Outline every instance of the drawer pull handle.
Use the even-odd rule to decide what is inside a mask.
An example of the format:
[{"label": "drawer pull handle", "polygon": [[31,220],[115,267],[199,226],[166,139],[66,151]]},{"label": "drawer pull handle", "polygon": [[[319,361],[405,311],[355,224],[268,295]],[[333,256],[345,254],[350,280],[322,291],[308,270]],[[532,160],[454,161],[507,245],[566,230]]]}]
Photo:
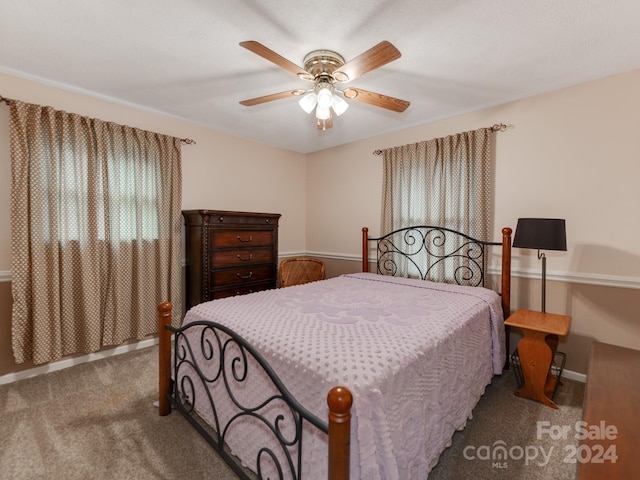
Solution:
[{"label": "drawer pull handle", "polygon": [[248,261],[252,259],[252,254],[248,254],[250,255],[247,257],[242,257],[242,256],[238,254],[237,257],[239,259],[242,261]]},{"label": "drawer pull handle", "polygon": [[244,242],[248,242],[252,241],[252,237],[251,235],[247,238],[249,239],[243,238],[238,235],[237,238],[239,241]]},{"label": "drawer pull handle", "polygon": [[253,273],[251,272],[249,272],[249,274],[245,276],[243,276],[239,273],[236,274],[238,277],[239,278],[243,280],[252,278]]}]

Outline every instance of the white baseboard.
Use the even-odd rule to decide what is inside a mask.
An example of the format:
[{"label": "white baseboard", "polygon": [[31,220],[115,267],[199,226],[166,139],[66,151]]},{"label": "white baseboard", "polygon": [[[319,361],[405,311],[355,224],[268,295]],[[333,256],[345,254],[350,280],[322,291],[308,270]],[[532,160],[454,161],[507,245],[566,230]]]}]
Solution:
[{"label": "white baseboard", "polygon": [[19,372],[11,373],[0,376],[0,385],[12,383],[21,380],[68,368],[77,365],[126,353],[155,345],[159,342],[157,337],[138,341],[140,342],[130,343],[112,348],[93,353],[71,357],[60,360]]},{"label": "white baseboard", "polygon": [[[586,383],[587,377],[587,376],[588,375],[577,372],[565,369],[562,372],[561,378],[562,378],[579,382],[584,383]],[[515,366],[510,361],[510,369],[516,368],[515,367]]]},{"label": "white baseboard", "polygon": [[[0,376],[0,385],[9,384],[21,380],[56,371],[71,367],[77,365],[94,361],[156,345],[158,342],[158,338],[152,338],[133,343],[119,346],[98,352],[65,359],[36,367],[23,371],[7,374]],[[584,374],[565,369],[561,377],[571,380],[586,383],[587,376]]]},{"label": "white baseboard", "polygon": [[580,373],[564,369],[562,373],[562,377],[560,378],[565,378],[571,380],[577,381],[582,383],[586,383],[587,377],[587,375],[585,374]]}]

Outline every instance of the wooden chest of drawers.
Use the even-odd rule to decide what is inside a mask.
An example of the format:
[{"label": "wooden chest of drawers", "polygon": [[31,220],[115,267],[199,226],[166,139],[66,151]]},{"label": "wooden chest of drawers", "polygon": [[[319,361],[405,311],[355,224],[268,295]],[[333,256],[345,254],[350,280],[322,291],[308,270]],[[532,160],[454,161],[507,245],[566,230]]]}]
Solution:
[{"label": "wooden chest of drawers", "polygon": [[183,214],[185,227],[186,291],[186,308],[208,300],[275,288],[277,283],[278,221],[281,214],[252,213],[212,210],[184,210]]}]

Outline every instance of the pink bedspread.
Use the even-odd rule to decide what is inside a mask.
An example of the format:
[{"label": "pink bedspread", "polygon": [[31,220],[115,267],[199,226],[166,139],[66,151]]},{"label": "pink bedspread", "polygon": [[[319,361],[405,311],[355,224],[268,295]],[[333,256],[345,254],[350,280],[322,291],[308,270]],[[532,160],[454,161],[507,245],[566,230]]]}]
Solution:
[{"label": "pink bedspread", "polygon": [[[306,408],[325,421],[327,417],[326,394],[333,385],[344,385],[353,392],[351,459],[351,479],[426,479],[431,468],[450,441],[455,430],[463,427],[493,375],[501,373],[505,356],[503,317],[499,296],[493,291],[479,287],[464,287],[364,273],[347,275],[319,282],[208,302],[196,306],[189,311],[184,321],[211,320],[228,326],[247,340],[264,356],[290,391]],[[326,441],[323,435],[311,435],[304,445],[305,458],[301,479],[316,480],[326,478]],[[232,442],[231,449],[251,467],[255,458],[243,458],[243,451],[252,451],[253,434]]]}]

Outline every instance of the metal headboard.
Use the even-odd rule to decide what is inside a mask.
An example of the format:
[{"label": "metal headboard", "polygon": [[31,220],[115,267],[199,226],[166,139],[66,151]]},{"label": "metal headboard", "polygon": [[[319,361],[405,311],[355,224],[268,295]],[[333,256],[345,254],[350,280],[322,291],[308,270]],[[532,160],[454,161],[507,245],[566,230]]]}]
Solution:
[{"label": "metal headboard", "polygon": [[[501,246],[501,243],[477,240],[463,233],[448,228],[431,226],[412,226],[399,229],[378,238],[370,238],[366,236],[367,242],[376,242],[376,263],[377,273],[394,276],[407,276],[441,282],[475,286],[485,286],[489,246]],[[363,228],[363,243],[366,232]]]}]

